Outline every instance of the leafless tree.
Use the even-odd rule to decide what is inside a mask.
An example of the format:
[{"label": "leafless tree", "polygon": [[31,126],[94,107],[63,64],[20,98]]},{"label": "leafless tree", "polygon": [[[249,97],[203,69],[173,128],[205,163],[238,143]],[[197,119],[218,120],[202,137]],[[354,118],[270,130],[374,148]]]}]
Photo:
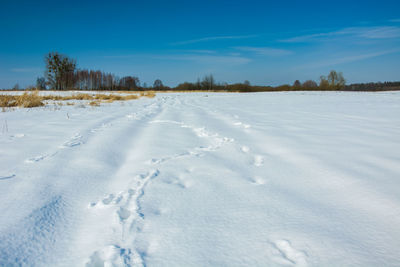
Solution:
[{"label": "leafless tree", "polygon": [[311,80],[308,80],[306,81],[302,84],[303,89],[304,88],[314,88],[318,87],[318,85],[315,81]]},{"label": "leafless tree", "polygon": [[153,87],[155,90],[159,90],[163,88],[163,84],[161,80],[160,79],[156,79],[154,82]]}]

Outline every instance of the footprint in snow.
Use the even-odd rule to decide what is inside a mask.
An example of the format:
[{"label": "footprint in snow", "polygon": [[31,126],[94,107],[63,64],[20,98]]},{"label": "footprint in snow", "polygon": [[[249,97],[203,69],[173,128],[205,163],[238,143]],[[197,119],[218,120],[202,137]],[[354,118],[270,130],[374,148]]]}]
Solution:
[{"label": "footprint in snow", "polygon": [[278,240],[273,244],[277,251],[277,257],[274,259],[279,263],[295,266],[307,266],[307,254],[304,252],[296,249],[292,247],[290,241],[286,240]]},{"label": "footprint in snow", "polygon": [[130,119],[130,120],[138,118],[136,117],[138,116],[134,113],[126,115],[126,118]]},{"label": "footprint in snow", "polygon": [[264,163],[264,158],[260,155],[255,155],[254,158],[254,165],[258,167],[262,166]]},{"label": "footprint in snow", "polygon": [[86,263],[86,267],[109,266],[138,266],[142,265],[142,261],[140,255],[135,251],[129,248],[124,248],[117,245],[109,245],[102,249],[94,252],[90,257],[89,261]]},{"label": "footprint in snow", "polygon": [[107,197],[102,200],[102,203],[105,205],[109,205],[115,197],[114,194],[109,194]]},{"label": "footprint in snow", "polygon": [[233,125],[238,126],[240,126],[244,128],[245,129],[247,129],[251,127],[249,124],[247,124],[243,123],[239,121],[234,123],[233,124]]},{"label": "footprint in snow", "polygon": [[113,204],[113,205],[117,205],[122,201],[125,199],[127,199],[129,200],[131,196],[135,194],[136,191],[134,189],[130,188],[125,192],[121,192],[116,195],[112,193],[108,195],[101,200],[97,202],[93,202],[89,204],[89,207],[94,207],[98,205],[99,207],[102,206],[107,206]]},{"label": "footprint in snow", "polygon": [[9,136],[12,138],[21,138],[25,137],[25,134],[21,133],[18,133],[13,135]]},{"label": "footprint in snow", "polygon": [[186,189],[192,186],[193,184],[193,182],[191,180],[175,177],[166,178],[162,181],[165,183],[169,185],[174,185],[180,187],[178,188]]},{"label": "footprint in snow", "polygon": [[253,184],[258,185],[262,185],[266,184],[267,181],[263,178],[259,176],[254,176],[256,177],[250,178],[250,179]]},{"label": "footprint in snow", "polygon": [[78,134],[77,134],[75,135],[68,141],[64,143],[61,147],[62,148],[73,147],[78,146],[84,143],[83,142],[81,139],[82,139],[82,135]]},{"label": "footprint in snow", "polygon": [[126,208],[122,207],[120,207],[120,208],[117,213],[118,213],[118,215],[121,221],[123,221],[129,218],[131,214],[131,211]]},{"label": "footprint in snow", "polygon": [[30,158],[26,160],[25,159],[25,163],[35,163],[46,159],[47,158],[51,157],[57,154],[57,152],[51,154],[47,154],[41,155],[31,158]]},{"label": "footprint in snow", "polygon": [[38,156],[25,160],[26,163],[33,163],[38,162],[45,159],[47,156],[48,155],[41,155],[39,156]]},{"label": "footprint in snow", "polygon": [[110,123],[104,123],[100,126],[92,129],[91,132],[94,133],[102,131],[107,128],[111,127],[113,125]]},{"label": "footprint in snow", "polygon": [[250,149],[248,146],[242,146],[241,149],[241,151],[245,153],[249,153]]}]

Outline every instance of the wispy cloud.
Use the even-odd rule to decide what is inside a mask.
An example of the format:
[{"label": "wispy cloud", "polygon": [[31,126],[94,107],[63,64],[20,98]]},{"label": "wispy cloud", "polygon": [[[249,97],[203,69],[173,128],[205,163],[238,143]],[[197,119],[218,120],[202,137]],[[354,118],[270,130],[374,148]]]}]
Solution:
[{"label": "wispy cloud", "polygon": [[102,56],[103,58],[110,59],[126,59],[133,58],[139,56],[136,54],[127,54],[125,55],[106,55]]},{"label": "wispy cloud", "polygon": [[182,52],[192,53],[203,54],[215,54],[218,52],[214,50],[204,50],[198,49],[196,50],[183,50]]},{"label": "wispy cloud", "polygon": [[237,36],[219,36],[207,37],[196,39],[189,40],[172,43],[170,44],[173,45],[183,45],[196,43],[203,42],[213,41],[218,40],[241,39],[245,39],[257,37],[260,35],[239,35]]},{"label": "wispy cloud", "polygon": [[11,70],[12,72],[23,73],[30,73],[37,72],[41,70],[41,68],[12,68]]},{"label": "wispy cloud", "polygon": [[109,59],[123,59],[127,61],[131,61],[134,60],[138,62],[145,62],[150,60],[154,62],[154,60],[165,61],[191,61],[195,63],[204,64],[213,64],[236,65],[248,64],[251,60],[250,58],[242,56],[238,53],[234,54],[230,53],[221,54],[216,51],[210,50],[176,50],[174,54],[170,52],[163,54],[137,54],[115,55],[107,55],[102,57]]},{"label": "wispy cloud", "polygon": [[157,55],[159,56],[154,55],[153,58],[165,60],[186,61],[192,61],[196,63],[205,64],[210,64],[233,65],[242,65],[251,62],[251,59],[246,57],[241,56],[225,55],[205,55],[191,54],[188,54],[184,55]]},{"label": "wispy cloud", "polygon": [[294,37],[286,39],[280,40],[281,42],[294,43],[305,42],[320,41],[329,40],[333,38],[351,36],[349,37],[354,37],[366,39],[381,39],[400,38],[400,27],[392,26],[376,26],[374,27],[351,27],[336,31],[319,33]]},{"label": "wispy cloud", "polygon": [[268,47],[257,47],[243,46],[241,47],[235,47],[235,49],[248,52],[253,52],[259,55],[266,56],[284,56],[293,54],[293,52],[289,50],[284,49],[280,49]]},{"label": "wispy cloud", "polygon": [[392,54],[400,52],[400,49],[392,49],[394,50],[389,50],[374,52],[367,53],[355,55],[337,56],[333,58],[320,62],[316,62],[304,65],[303,65],[299,68],[317,68],[331,66],[359,61],[371,58],[373,58],[385,55]]}]

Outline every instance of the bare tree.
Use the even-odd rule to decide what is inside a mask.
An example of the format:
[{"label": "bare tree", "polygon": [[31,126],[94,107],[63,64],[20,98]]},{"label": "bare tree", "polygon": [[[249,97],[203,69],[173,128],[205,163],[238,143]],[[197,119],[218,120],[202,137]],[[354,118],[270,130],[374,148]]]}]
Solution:
[{"label": "bare tree", "polygon": [[36,88],[39,90],[45,90],[46,88],[46,82],[44,77],[38,77],[36,81]]},{"label": "bare tree", "polygon": [[320,76],[320,81],[319,86],[320,88],[325,90],[328,89],[329,89],[330,85],[326,77],[324,76]]},{"label": "bare tree", "polygon": [[140,83],[139,78],[132,76],[124,76],[126,77],[122,77],[119,81],[119,86],[121,90],[135,90],[139,89]]},{"label": "bare tree", "polygon": [[318,87],[317,83],[315,81],[311,80],[306,80],[308,81],[305,81],[302,85],[303,88],[314,88]]},{"label": "bare tree", "polygon": [[212,90],[214,88],[215,82],[214,78],[212,74],[208,75],[206,75],[203,79],[201,83],[202,87],[202,89],[208,90]]},{"label": "bare tree", "polygon": [[298,80],[296,80],[293,85],[294,88],[300,88],[301,86],[301,82]]},{"label": "bare tree", "polygon": [[340,71],[339,73],[334,70],[331,70],[327,78],[327,80],[330,86],[333,87],[340,88],[345,86],[345,80],[342,73]]},{"label": "bare tree", "polygon": [[153,88],[157,90],[159,90],[163,88],[164,87],[162,81],[160,79],[156,79],[153,84]]}]

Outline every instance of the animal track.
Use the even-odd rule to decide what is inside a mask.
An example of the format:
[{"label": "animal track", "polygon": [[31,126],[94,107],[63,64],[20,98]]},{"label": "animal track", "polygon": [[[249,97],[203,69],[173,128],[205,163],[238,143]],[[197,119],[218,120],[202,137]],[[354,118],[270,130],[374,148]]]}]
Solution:
[{"label": "animal track", "polygon": [[18,133],[13,135],[9,136],[12,138],[21,138],[25,137],[25,134],[21,133]]},{"label": "animal track", "polygon": [[249,153],[250,152],[250,148],[247,146],[242,146],[241,149],[241,151],[245,153]]},{"label": "animal track", "polygon": [[42,160],[46,158],[48,156],[46,155],[41,155],[39,156],[38,156],[25,160],[26,163],[34,163]]},{"label": "animal track", "polygon": [[35,163],[46,159],[47,158],[51,157],[57,154],[57,152],[51,154],[47,154],[41,155],[31,158],[30,158],[24,161],[27,163]]},{"label": "animal track", "polygon": [[232,123],[236,126],[240,126],[244,128],[245,129],[247,129],[251,127],[249,124],[245,124],[239,121],[234,123]]},{"label": "animal track", "polygon": [[[183,156],[192,155],[199,156],[202,154],[196,151],[214,151],[218,150],[223,144],[235,142],[233,138],[226,137],[222,137],[217,133],[213,133],[208,131],[203,127],[196,127],[184,124],[183,122],[174,121],[170,120],[154,120],[149,123],[167,123],[176,124],[183,128],[187,128],[193,131],[198,137],[202,138],[206,138],[212,143],[206,147],[203,146],[192,149],[180,155],[169,157],[168,160],[177,158]],[[158,163],[166,161],[161,159]]]},{"label": "animal track", "polygon": [[266,184],[266,180],[263,178],[259,176],[256,176],[254,177],[249,180],[253,181],[251,182],[257,185],[262,185]]},{"label": "animal track", "polygon": [[185,189],[191,187],[193,183],[192,181],[188,179],[182,178],[181,174],[179,177],[169,177],[163,180],[166,184],[175,185],[183,189]]},{"label": "animal track", "polygon": [[82,144],[83,144],[82,137],[82,135],[78,133],[76,134],[68,141],[64,143],[61,147],[62,148],[73,147],[78,146]]},{"label": "animal track", "polygon": [[264,163],[264,158],[260,155],[255,155],[254,158],[254,165],[258,167],[262,166]]},{"label": "animal track", "polygon": [[140,199],[144,194],[144,189],[149,182],[161,173],[158,169],[147,173],[138,175],[132,181],[134,185],[126,190],[117,194],[109,194],[101,200],[96,203],[92,203],[88,206],[91,208],[98,207],[96,208],[106,207],[114,209],[115,214],[120,222],[120,230],[122,234],[121,245],[114,244],[94,252],[90,257],[89,261],[85,266],[138,266],[143,265],[143,256],[139,251],[132,247],[135,240],[135,233],[141,231],[141,222],[144,218],[144,215],[141,210]]},{"label": "animal track", "polygon": [[102,125],[96,128],[94,128],[90,131],[93,133],[99,132],[102,131],[107,128],[111,127],[113,125],[110,123],[103,123]]},{"label": "animal track", "polygon": [[139,255],[135,255],[135,253],[130,249],[123,248],[117,245],[110,245],[102,249],[93,253],[90,257],[90,261],[86,265],[86,267],[110,266],[135,266],[142,265],[142,263]]},{"label": "animal track", "polygon": [[126,115],[126,118],[131,119],[136,119],[137,117],[138,116],[134,113]]},{"label": "animal track", "polygon": [[111,194],[109,195],[105,198],[102,200],[102,203],[105,205],[107,205],[111,203],[114,198],[114,194]]},{"label": "animal track", "polygon": [[273,245],[276,249],[278,253],[279,257],[280,258],[274,258],[281,263],[296,266],[307,266],[307,256],[305,252],[300,251],[293,248],[289,240],[277,240]]}]

